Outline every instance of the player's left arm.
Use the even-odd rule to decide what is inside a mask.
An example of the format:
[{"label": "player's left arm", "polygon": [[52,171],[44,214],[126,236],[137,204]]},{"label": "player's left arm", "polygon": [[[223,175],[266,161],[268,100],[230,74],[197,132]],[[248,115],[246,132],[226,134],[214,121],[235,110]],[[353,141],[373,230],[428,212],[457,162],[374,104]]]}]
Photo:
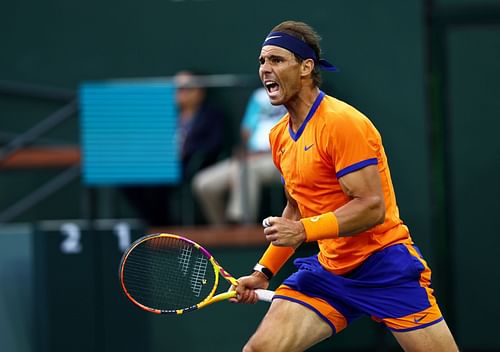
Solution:
[{"label": "player's left arm", "polygon": [[343,191],[351,200],[341,207],[334,211],[338,224],[338,236],[349,236],[357,234],[384,222],[385,218],[385,205],[384,198],[379,171],[377,165],[370,165],[363,168],[345,175],[338,179]]}]

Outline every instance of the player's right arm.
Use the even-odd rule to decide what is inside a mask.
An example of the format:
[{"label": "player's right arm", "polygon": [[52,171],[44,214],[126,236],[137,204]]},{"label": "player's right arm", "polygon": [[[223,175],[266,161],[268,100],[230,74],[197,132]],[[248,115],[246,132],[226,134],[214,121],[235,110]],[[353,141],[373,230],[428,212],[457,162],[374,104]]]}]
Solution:
[{"label": "player's right arm", "polygon": [[[298,248],[306,239],[306,234],[303,226],[300,221],[301,215],[297,202],[291,197],[289,193],[285,191],[287,199],[287,204],[283,212],[281,217],[269,217],[264,221],[268,224],[264,230],[267,240],[272,244],[261,259],[264,262],[271,265],[271,269],[275,274],[284,263],[279,260],[286,260],[294,253],[289,251],[290,247],[294,249]],[[270,247],[281,247],[285,249],[278,250],[277,248],[273,249]],[[276,261],[271,257],[278,257]],[[272,256],[267,255],[271,251]],[[289,252],[290,256],[286,256]]]},{"label": "player's right arm", "polygon": [[293,199],[285,188],[285,194],[287,199],[287,203],[283,211],[282,216],[282,217],[287,219],[296,221],[300,220],[301,216],[300,211],[298,207],[297,202]]},{"label": "player's right arm", "polygon": [[[271,243],[257,265],[263,266],[265,268],[262,272],[255,269],[251,275],[240,277],[238,280],[238,285],[235,289],[238,294],[237,300],[231,300],[241,303],[256,303],[258,299],[254,291],[256,289],[267,289],[269,286],[269,282],[273,275],[277,273],[279,270],[293,254],[295,250],[294,248],[286,247],[281,247],[275,246]],[[283,211],[281,219],[288,221],[298,221],[300,218],[300,211],[297,204],[286,191],[287,203]]]}]

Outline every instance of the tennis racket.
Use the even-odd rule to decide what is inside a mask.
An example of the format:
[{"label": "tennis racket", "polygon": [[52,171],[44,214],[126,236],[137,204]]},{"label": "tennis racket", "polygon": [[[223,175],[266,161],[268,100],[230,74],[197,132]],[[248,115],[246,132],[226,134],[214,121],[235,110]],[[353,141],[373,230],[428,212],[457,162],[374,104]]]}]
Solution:
[{"label": "tennis racket", "polygon": [[[238,281],[221,267],[210,253],[200,245],[189,239],[171,234],[151,234],[143,237],[134,242],[124,253],[119,268],[119,277],[124,293],[134,304],[147,311],[158,314],[181,314],[202,308],[213,303],[236,297],[236,292],[232,290],[215,295],[219,284],[219,275],[223,276],[231,285],[236,286]],[[272,291],[257,289],[256,293],[261,301],[271,301],[274,294]]]}]

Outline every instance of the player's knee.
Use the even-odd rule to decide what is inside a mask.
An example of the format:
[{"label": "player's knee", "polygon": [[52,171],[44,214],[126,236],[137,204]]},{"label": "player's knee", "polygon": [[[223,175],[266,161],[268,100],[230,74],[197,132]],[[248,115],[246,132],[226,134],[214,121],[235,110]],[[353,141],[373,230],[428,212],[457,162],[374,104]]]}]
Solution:
[{"label": "player's knee", "polygon": [[252,341],[249,341],[243,348],[242,352],[262,352],[266,351],[265,346],[264,347],[261,343],[259,346],[259,344]]},{"label": "player's knee", "polygon": [[270,345],[267,340],[260,335],[257,333],[253,335],[243,348],[243,352],[259,352],[274,351],[276,348],[276,346],[270,346]]}]

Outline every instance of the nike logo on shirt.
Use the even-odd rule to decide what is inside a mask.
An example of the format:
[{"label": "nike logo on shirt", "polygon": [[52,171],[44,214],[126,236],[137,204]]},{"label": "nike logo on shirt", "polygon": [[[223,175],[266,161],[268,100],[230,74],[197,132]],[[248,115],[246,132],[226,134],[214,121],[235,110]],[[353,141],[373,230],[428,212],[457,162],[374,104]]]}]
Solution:
[{"label": "nike logo on shirt", "polygon": [[310,147],[311,149],[314,144],[312,144],[308,146],[304,146],[304,151],[306,151],[310,149]]}]

